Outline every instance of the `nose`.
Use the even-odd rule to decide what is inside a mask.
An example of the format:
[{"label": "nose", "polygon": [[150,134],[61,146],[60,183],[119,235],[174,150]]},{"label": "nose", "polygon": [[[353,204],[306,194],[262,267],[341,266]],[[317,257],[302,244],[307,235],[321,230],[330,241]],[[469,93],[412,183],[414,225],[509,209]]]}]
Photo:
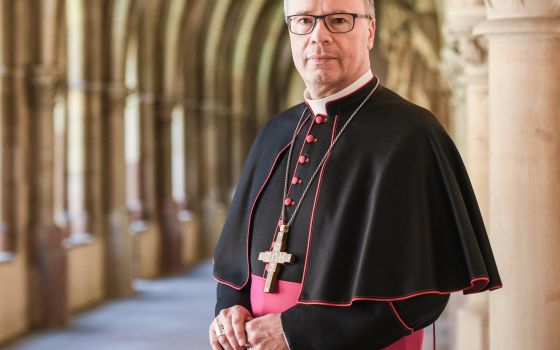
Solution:
[{"label": "nose", "polygon": [[319,43],[328,42],[331,40],[331,34],[332,34],[327,28],[325,22],[325,20],[321,18],[322,19],[317,19],[317,21],[315,27],[311,33],[311,41]]}]

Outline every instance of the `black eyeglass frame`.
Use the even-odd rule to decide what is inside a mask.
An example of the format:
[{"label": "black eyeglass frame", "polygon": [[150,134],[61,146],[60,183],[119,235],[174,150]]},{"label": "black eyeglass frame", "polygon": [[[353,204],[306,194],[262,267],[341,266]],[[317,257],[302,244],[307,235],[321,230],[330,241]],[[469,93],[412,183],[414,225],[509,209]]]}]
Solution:
[{"label": "black eyeglass frame", "polygon": [[[348,15],[352,16],[353,20],[352,27],[348,31],[342,32],[334,32],[330,29],[328,24],[325,21],[325,26],[330,33],[337,34],[342,34],[350,32],[354,29],[357,18],[362,18],[371,19],[373,18],[369,15],[353,13],[329,13],[331,14],[321,15],[299,14],[287,16],[285,17],[285,21],[287,25],[290,32],[295,35],[307,35],[313,32],[319,19],[325,20],[326,17],[334,15]],[[297,17],[302,16],[313,17],[314,21],[313,25],[309,32],[302,34],[293,32],[291,28],[291,23],[290,19],[293,17]]]}]

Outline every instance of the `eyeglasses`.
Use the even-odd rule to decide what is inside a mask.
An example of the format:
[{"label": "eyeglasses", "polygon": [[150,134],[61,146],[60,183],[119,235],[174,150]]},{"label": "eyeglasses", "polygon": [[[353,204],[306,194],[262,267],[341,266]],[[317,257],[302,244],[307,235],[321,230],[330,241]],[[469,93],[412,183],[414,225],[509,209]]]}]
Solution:
[{"label": "eyeglasses", "polygon": [[352,13],[333,13],[335,14],[319,15],[292,15],[286,17],[286,22],[291,33],[298,35],[306,35],[311,33],[314,29],[318,20],[323,19],[328,30],[333,33],[346,33],[352,31],[355,25],[356,18],[366,18],[371,19],[372,16]]}]

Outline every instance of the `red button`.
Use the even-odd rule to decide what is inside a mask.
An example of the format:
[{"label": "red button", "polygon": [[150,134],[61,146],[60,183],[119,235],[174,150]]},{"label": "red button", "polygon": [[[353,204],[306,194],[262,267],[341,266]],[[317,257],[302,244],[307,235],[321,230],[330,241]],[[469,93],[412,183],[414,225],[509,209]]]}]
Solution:
[{"label": "red button", "polygon": [[318,124],[321,124],[325,122],[327,120],[322,116],[318,116],[315,118],[315,122]]},{"label": "red button", "polygon": [[298,161],[301,165],[302,164],[309,162],[309,158],[305,156],[303,156],[303,155],[299,157]]},{"label": "red button", "polygon": [[292,182],[292,184],[296,185],[297,184],[301,184],[302,182],[302,180],[301,179],[297,177],[293,177]]},{"label": "red button", "polygon": [[307,143],[312,143],[318,140],[312,135],[308,135],[306,138]]},{"label": "red button", "polygon": [[286,206],[290,206],[294,204],[294,201],[290,198],[286,198],[286,201],[285,199],[284,203]]}]

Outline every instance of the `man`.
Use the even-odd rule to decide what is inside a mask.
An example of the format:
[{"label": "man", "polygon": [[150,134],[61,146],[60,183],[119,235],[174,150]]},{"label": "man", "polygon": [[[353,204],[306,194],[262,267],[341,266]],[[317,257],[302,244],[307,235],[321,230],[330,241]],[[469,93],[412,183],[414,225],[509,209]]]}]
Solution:
[{"label": "man", "polygon": [[427,111],[406,101],[382,86],[370,70],[369,51],[373,48],[375,29],[373,0],[286,0],[285,6],[294,62],[307,87],[304,102],[269,120],[259,133],[250,151],[214,256],[214,277],[218,281],[216,317],[210,326],[209,337],[213,349],[392,349],[421,349],[422,329],[436,320],[445,307],[451,292],[462,291],[466,294],[500,288],[501,283],[477,204],[463,164],[453,143],[435,117]]}]

